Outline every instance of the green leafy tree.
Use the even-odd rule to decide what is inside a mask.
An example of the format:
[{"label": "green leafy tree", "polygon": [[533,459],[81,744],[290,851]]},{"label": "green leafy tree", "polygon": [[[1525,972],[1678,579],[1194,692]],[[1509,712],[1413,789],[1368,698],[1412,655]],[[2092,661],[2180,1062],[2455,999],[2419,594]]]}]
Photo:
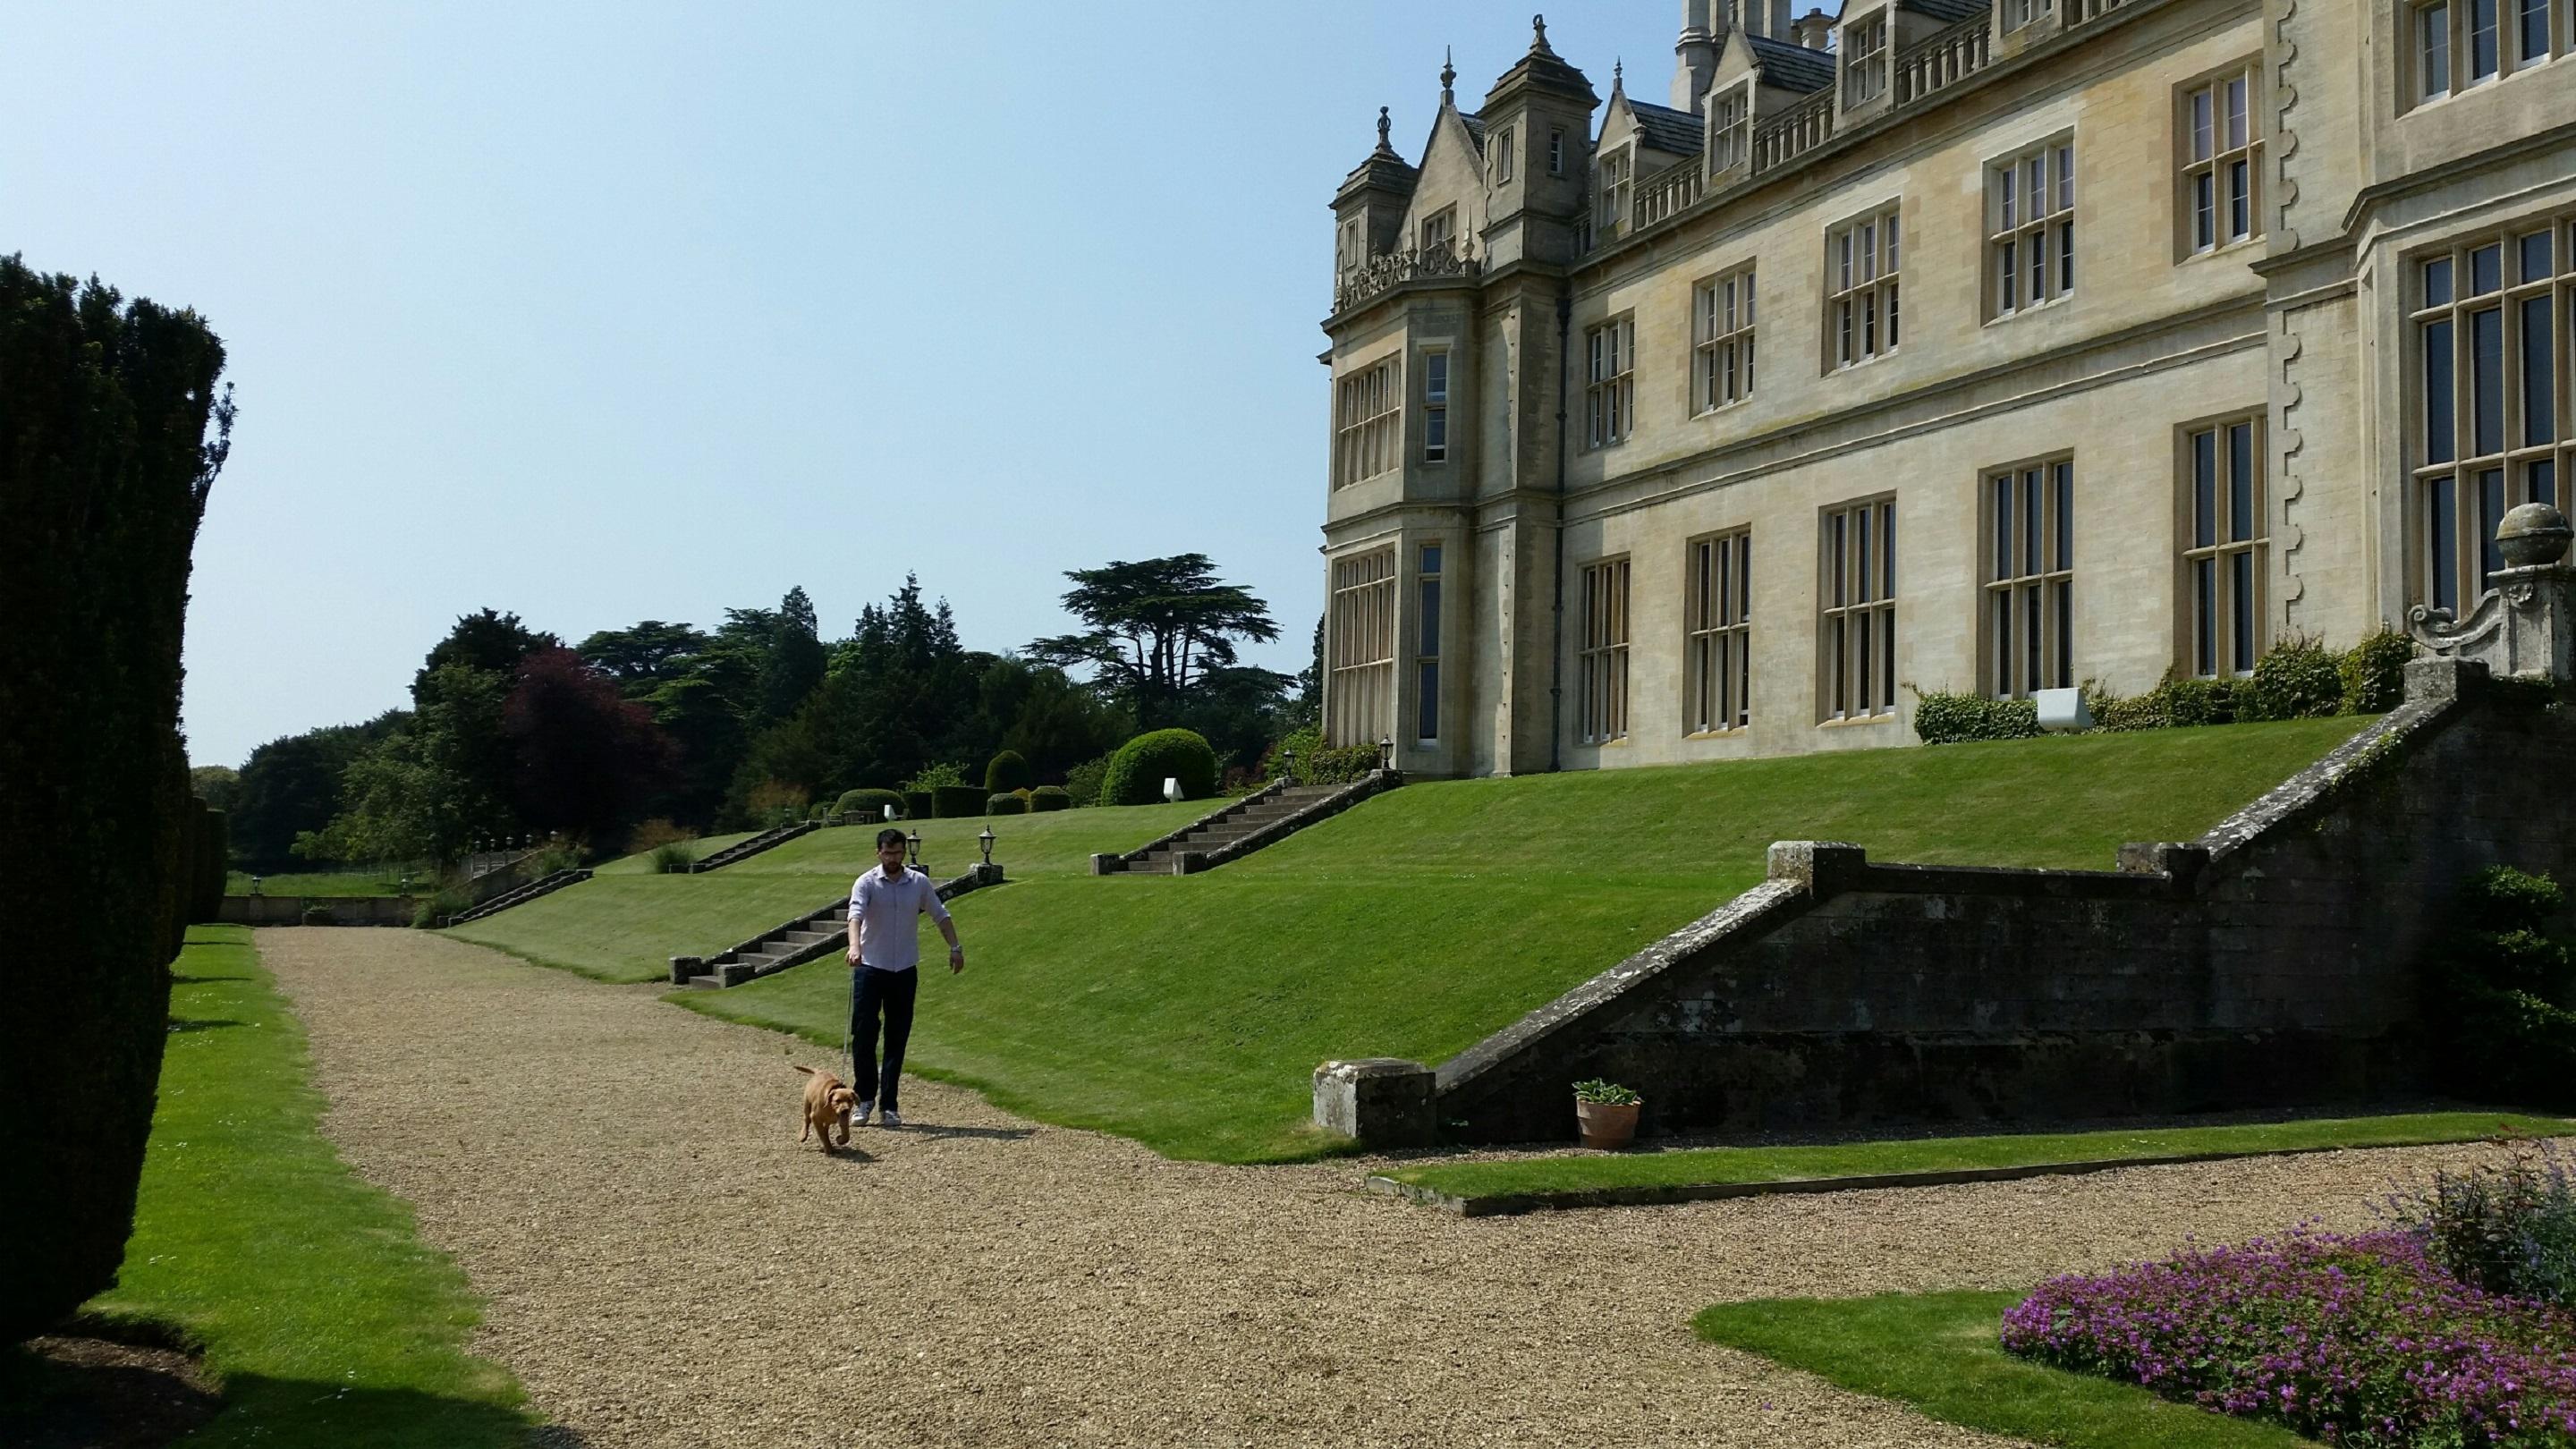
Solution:
[{"label": "green leafy tree", "polygon": [[324,829],[340,809],[342,776],[352,761],[408,713],[391,716],[383,729],[351,725],[331,726],[273,740],[254,749],[242,767],[237,797],[227,816],[234,854],[251,870],[270,869],[289,862],[297,837]]},{"label": "green leafy tree", "polygon": [[342,861],[451,860],[462,858],[477,835],[512,833],[517,823],[503,793],[508,775],[496,787],[491,776],[496,757],[505,772],[511,755],[501,722],[510,685],[499,675],[458,661],[429,670],[417,687],[420,706],[404,726],[351,761],[341,782],[342,809],[324,829],[297,838],[295,851],[309,859]]},{"label": "green leafy tree", "polygon": [[415,678],[414,691],[416,698],[431,673],[449,665],[460,665],[506,678],[514,674],[520,661],[540,648],[562,648],[562,641],[551,633],[528,629],[515,613],[501,613],[489,608],[459,618],[446,636],[430,650]]},{"label": "green leafy tree", "polygon": [[709,635],[687,624],[647,620],[627,629],[594,632],[577,647],[582,657],[612,678],[629,698],[645,696],[663,684],[683,676],[691,659],[713,643]]},{"label": "green leafy tree", "polygon": [[1129,703],[1148,724],[1170,717],[1184,696],[1207,672],[1235,665],[1239,641],[1273,641],[1279,634],[1264,602],[1239,586],[1221,582],[1205,554],[1188,553],[1066,573],[1076,586],[1062,598],[1066,609],[1088,626],[1086,631],[1035,640],[1026,651],[1033,657],[1066,668],[1091,667],[1095,684]]},{"label": "green leafy tree", "polygon": [[240,773],[233,768],[222,766],[200,766],[190,769],[189,776],[192,793],[210,808],[219,811],[228,810],[240,792]]}]

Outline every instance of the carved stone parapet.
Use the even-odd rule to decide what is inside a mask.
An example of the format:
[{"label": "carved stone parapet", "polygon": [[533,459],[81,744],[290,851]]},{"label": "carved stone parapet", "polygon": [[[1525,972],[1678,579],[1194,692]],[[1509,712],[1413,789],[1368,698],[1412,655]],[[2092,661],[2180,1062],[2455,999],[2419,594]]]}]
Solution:
[{"label": "carved stone parapet", "polygon": [[1337,313],[1365,302],[1397,284],[1420,279],[1473,278],[1481,272],[1482,263],[1473,255],[1471,240],[1454,249],[1447,242],[1414,250],[1378,255],[1343,275],[1337,286],[1333,310]]},{"label": "carved stone parapet", "polygon": [[2449,609],[2415,605],[2407,614],[2408,634],[2433,655],[2483,663],[2493,676],[2576,677],[2576,569],[2563,560],[2571,532],[2565,517],[2549,505],[2527,504],[2509,511],[2498,531],[2499,547],[2509,565],[2488,575],[2490,589],[2462,619]]}]

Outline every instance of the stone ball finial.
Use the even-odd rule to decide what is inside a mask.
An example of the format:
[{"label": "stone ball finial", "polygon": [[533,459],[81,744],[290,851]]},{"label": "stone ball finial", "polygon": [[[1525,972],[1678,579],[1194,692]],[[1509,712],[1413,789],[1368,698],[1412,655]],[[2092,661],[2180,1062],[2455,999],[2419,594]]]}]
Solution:
[{"label": "stone ball finial", "polygon": [[2509,569],[2557,563],[2565,556],[2572,536],[2576,537],[2567,517],[2556,508],[2544,503],[2527,503],[2509,510],[2497,529],[2498,549]]}]

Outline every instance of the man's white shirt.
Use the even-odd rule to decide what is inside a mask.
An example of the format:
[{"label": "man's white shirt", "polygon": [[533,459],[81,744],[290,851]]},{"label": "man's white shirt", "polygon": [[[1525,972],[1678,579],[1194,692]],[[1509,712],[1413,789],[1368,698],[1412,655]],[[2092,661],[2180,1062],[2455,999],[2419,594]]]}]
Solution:
[{"label": "man's white shirt", "polygon": [[847,919],[859,923],[862,963],[869,967],[890,972],[917,968],[919,957],[918,918],[925,912],[941,923],[951,918],[936,892],[936,883],[923,871],[906,867],[899,876],[889,876],[881,864],[854,881]]}]

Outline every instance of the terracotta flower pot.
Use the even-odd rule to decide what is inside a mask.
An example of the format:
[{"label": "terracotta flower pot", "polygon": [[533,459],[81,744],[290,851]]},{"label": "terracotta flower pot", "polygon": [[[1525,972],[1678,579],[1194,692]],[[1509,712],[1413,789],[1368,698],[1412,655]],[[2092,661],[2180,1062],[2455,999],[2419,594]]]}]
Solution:
[{"label": "terracotta flower pot", "polygon": [[1635,1134],[1641,1103],[1616,1105],[1579,1101],[1575,1103],[1581,1143],[1584,1147],[1603,1150],[1619,1150],[1629,1145]]}]

